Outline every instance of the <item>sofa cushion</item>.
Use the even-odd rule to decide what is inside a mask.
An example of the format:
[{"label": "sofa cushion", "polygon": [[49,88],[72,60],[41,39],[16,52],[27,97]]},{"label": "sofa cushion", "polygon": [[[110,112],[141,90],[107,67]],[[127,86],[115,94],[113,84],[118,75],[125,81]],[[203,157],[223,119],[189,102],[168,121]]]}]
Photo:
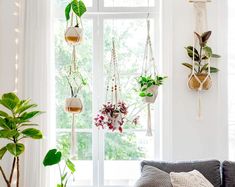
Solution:
[{"label": "sofa cushion", "polygon": [[223,180],[223,186],[226,187],[234,187],[235,185],[235,162],[224,161],[222,165],[223,177],[222,176]]},{"label": "sofa cushion", "polygon": [[213,186],[199,171],[195,170],[188,172],[178,172],[180,173],[172,172],[170,174],[171,182],[173,187],[213,187]]},{"label": "sofa cushion", "polygon": [[142,170],[142,173],[140,179],[136,182],[135,187],[172,187],[170,178],[169,174],[157,168],[151,166],[145,165]]},{"label": "sofa cushion", "polygon": [[203,161],[187,162],[171,163],[163,162],[147,161],[143,161],[141,162],[141,166],[142,168],[146,165],[152,166],[157,168],[168,173],[173,172],[188,172],[194,170],[198,170],[206,179],[210,181],[210,183],[216,187],[220,187],[221,185],[220,166],[220,162],[216,160],[211,160],[209,161]]}]

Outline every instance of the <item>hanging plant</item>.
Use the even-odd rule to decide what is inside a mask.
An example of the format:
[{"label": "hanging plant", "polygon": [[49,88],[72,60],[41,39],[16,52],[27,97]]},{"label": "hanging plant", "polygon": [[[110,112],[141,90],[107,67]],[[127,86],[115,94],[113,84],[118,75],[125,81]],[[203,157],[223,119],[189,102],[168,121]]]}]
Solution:
[{"label": "hanging plant", "polygon": [[66,97],[65,104],[65,110],[70,113],[79,113],[82,111],[83,107],[81,99],[78,97],[79,93],[81,90],[83,86],[87,85],[87,81],[86,81],[78,70],[74,71],[71,70],[71,66],[70,69],[69,73],[64,76],[66,77],[70,90],[71,97],[67,98]]},{"label": "hanging plant", "polygon": [[121,98],[121,87],[119,78],[118,63],[117,65],[116,51],[114,38],[113,37],[112,43],[111,58],[110,65],[109,74],[106,92],[106,102],[105,102],[94,120],[95,120],[95,125],[104,129],[108,129],[112,131],[117,131],[122,132],[123,130],[123,126],[126,121],[126,119],[128,112],[127,108],[128,109],[127,105]]},{"label": "hanging plant", "polygon": [[[216,54],[213,53],[212,48],[207,45],[207,43],[210,37],[212,32],[211,31],[207,31],[202,34],[201,35],[195,32],[194,34],[196,35],[199,43],[199,49],[194,48],[196,47],[191,46],[185,47],[188,56],[194,61],[194,65],[193,65],[189,63],[182,63],[182,66],[183,65],[191,70],[191,72],[189,76],[188,87],[194,90],[198,90],[200,88],[204,90],[207,90],[211,88],[212,82],[210,75],[212,73],[216,73],[220,70],[215,67],[210,66],[210,59],[216,58],[220,58],[220,56]],[[193,72],[195,75],[191,76]],[[202,85],[201,87],[201,83],[203,83]]]},{"label": "hanging plant", "polygon": [[143,75],[139,77],[138,82],[140,86],[139,95],[140,97],[144,97],[143,98],[146,103],[154,103],[158,94],[158,87],[163,84],[164,80],[168,77],[164,76],[158,76],[158,75],[153,77],[152,75],[146,76]]},{"label": "hanging plant", "polygon": [[127,106],[124,102],[120,102],[116,105],[109,102],[103,105],[103,106],[100,110],[100,112],[95,119],[95,124],[97,127],[108,128],[108,129],[113,131],[117,130],[120,132],[122,132],[125,118],[128,112],[127,110]]},{"label": "hanging plant", "polygon": [[75,45],[80,44],[83,38],[83,29],[82,20],[81,18],[83,15],[87,10],[85,5],[83,1],[81,0],[73,0],[66,6],[65,11],[65,15],[67,23],[68,22],[66,31],[65,32],[65,38],[66,42],[72,45]]}]

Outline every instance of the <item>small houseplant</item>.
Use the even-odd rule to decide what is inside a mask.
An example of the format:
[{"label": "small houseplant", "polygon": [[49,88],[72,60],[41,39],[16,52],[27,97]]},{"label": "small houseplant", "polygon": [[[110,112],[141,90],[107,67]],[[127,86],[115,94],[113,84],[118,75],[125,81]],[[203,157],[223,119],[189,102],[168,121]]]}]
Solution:
[{"label": "small houseplant", "polygon": [[86,7],[83,1],[81,0],[73,0],[66,6],[65,11],[65,17],[67,22],[71,21],[70,22],[70,26],[68,27],[67,28],[65,34],[65,40],[70,44],[74,45],[78,44],[82,41],[83,35],[83,29],[82,22],[81,18],[83,14],[87,11]]},{"label": "small houseplant", "polygon": [[21,100],[13,93],[7,93],[2,95],[0,99],[0,103],[4,108],[4,110],[0,110],[0,139],[3,139],[7,141],[6,145],[0,149],[0,159],[1,161],[6,153],[10,153],[13,157],[13,161],[12,166],[10,172],[10,176],[8,177],[0,165],[0,171],[7,186],[7,187],[11,187],[13,182],[13,178],[15,167],[16,169],[16,186],[19,187],[20,173],[20,155],[25,151],[25,146],[22,142],[22,140],[29,139],[33,139],[37,140],[43,138],[41,131],[33,127],[38,125],[37,124],[33,124],[31,120],[35,117],[42,113],[41,112],[33,109],[38,106],[35,104],[31,104],[29,99],[27,100]]},{"label": "small houseplant", "polygon": [[69,159],[64,160],[65,164],[62,170],[60,163],[62,160],[62,153],[56,149],[52,149],[50,150],[49,150],[45,157],[43,161],[43,165],[46,167],[49,166],[58,165],[60,174],[60,183],[56,185],[58,186],[56,187],[67,187],[67,185],[68,181],[72,174],[76,171],[75,166]]},{"label": "small houseplant", "polygon": [[147,103],[154,103],[156,99],[158,92],[158,87],[163,84],[164,80],[168,77],[164,76],[154,76],[150,75],[146,76],[142,75],[138,78],[138,82],[140,86],[139,95],[139,96],[144,98],[142,99]]},{"label": "small houseplant", "polygon": [[118,102],[118,104],[117,105],[110,103],[112,102],[106,102],[108,103],[104,104],[100,111],[100,112],[95,119],[95,124],[97,127],[106,128],[112,131],[118,130],[116,131],[122,132],[123,130],[124,120],[128,112],[127,109],[127,105],[123,102]]},{"label": "small houseplant", "polygon": [[[195,66],[193,71],[193,65],[189,63],[182,63],[182,65],[183,65],[191,70],[189,77],[191,77],[188,83],[189,88],[193,89],[194,90],[198,90],[200,86],[200,82],[197,79],[197,78],[202,82],[204,82],[202,89],[207,90],[211,87],[212,83],[211,77],[207,75],[210,73],[217,73],[219,70],[215,67],[210,66],[210,70],[209,67],[209,60],[213,58],[220,58],[220,56],[216,54],[214,54],[212,50],[207,44],[212,32],[208,31],[200,35],[199,34],[195,32],[195,36],[196,35],[199,42],[199,50],[198,50],[192,46],[185,47],[187,54],[191,59],[192,60],[194,60]],[[194,70],[195,76],[191,76]]]},{"label": "small houseplant", "polygon": [[79,72],[74,72],[72,73],[66,76],[66,77],[70,90],[71,97],[70,98],[66,98],[65,103],[65,110],[70,113],[79,113],[82,111],[83,107],[82,102],[80,98],[78,98],[78,95],[83,86],[87,85],[87,83],[86,81]]}]

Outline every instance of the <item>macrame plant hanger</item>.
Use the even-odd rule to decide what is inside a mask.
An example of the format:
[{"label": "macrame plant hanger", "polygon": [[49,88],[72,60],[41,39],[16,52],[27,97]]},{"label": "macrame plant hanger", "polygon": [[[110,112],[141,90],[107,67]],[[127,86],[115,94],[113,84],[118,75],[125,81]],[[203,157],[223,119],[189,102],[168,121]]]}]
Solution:
[{"label": "macrame plant hanger", "polygon": [[[73,79],[74,84],[79,88],[77,81],[74,79],[78,78],[82,78],[79,72],[77,64],[76,47],[82,42],[83,38],[83,26],[81,18],[76,15],[72,10],[71,12],[71,17],[70,24],[68,21],[67,24],[65,34],[65,39],[68,44],[72,46],[72,61],[67,72],[68,76],[74,76]],[[69,98],[71,99],[68,101],[65,101],[69,104],[67,105],[73,105],[73,108],[76,104],[80,109],[75,111],[71,109],[67,109],[67,112],[72,113],[72,117],[71,136],[71,149],[70,153],[71,155],[71,159],[77,159],[77,139],[76,128],[76,124],[75,120],[76,114],[80,113],[83,107],[82,104],[81,100],[79,98],[73,99]],[[68,86],[72,87],[72,84]],[[78,77],[75,76],[78,75]]]},{"label": "macrame plant hanger", "polygon": [[[207,21],[207,10],[206,3],[211,1],[209,0],[189,0],[189,2],[192,2],[194,7],[195,25],[195,32],[196,32],[201,35],[203,32],[207,31],[208,26]],[[202,107],[201,94],[203,90],[203,86],[206,82],[207,80],[211,78],[211,74],[210,69],[211,66],[210,61],[210,57],[207,61],[208,65],[208,72],[206,77],[202,80],[197,76],[195,69],[195,47],[199,44],[197,43],[196,42],[196,37],[197,37],[194,33],[193,38],[193,53],[192,68],[192,72],[188,79],[188,86],[190,81],[193,77],[199,84],[199,88],[197,89],[198,101],[198,110],[197,115],[199,120],[203,119],[202,118]]]},{"label": "macrame plant hanger", "polygon": [[[147,37],[145,46],[144,59],[143,58],[142,73],[140,73],[144,76],[146,76],[149,74],[153,75],[155,78],[157,75],[156,64],[153,52],[151,39],[150,34],[150,22],[149,15],[150,13],[148,12],[147,18],[146,23],[147,21]],[[146,136],[152,136],[152,130],[151,113],[151,106],[150,106],[152,102],[147,102],[147,127]],[[149,0],[148,1],[148,9],[149,7]]]}]

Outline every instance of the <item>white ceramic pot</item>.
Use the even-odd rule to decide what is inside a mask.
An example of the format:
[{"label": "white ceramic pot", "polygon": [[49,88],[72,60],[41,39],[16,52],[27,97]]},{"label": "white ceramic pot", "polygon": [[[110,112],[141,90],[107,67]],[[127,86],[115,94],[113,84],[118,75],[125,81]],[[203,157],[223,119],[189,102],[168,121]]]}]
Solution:
[{"label": "white ceramic pot", "polygon": [[67,98],[65,101],[65,111],[71,113],[80,113],[82,111],[83,107],[81,99],[77,98]]},{"label": "white ceramic pot", "polygon": [[151,97],[144,97],[143,100],[144,102],[149,103],[154,103],[157,97],[158,93],[158,86],[156,85],[154,85],[150,87],[145,91],[148,93],[150,93],[154,95]]},{"label": "white ceramic pot", "polygon": [[81,43],[83,39],[83,29],[78,27],[68,27],[65,33],[65,39],[67,43],[72,45],[76,45]]}]

